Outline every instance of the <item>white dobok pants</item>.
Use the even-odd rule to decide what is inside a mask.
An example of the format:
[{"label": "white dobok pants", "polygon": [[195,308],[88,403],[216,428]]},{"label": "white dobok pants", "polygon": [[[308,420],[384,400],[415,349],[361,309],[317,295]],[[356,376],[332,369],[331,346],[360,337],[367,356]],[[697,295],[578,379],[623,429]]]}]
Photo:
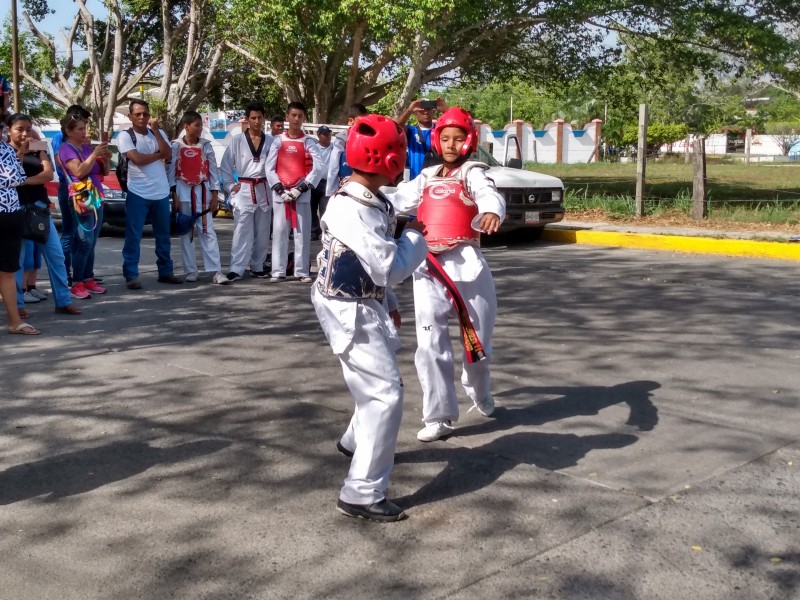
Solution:
[{"label": "white dobok pants", "polygon": [[[180,239],[183,265],[185,274],[198,272],[194,240],[199,239],[201,249],[203,264],[205,271],[215,273],[221,270],[220,252],[217,237],[213,225],[213,214],[209,213],[196,220],[194,227],[194,239],[192,239],[192,232],[182,235]],[[188,215],[192,214],[192,203],[188,201],[181,201],[181,212]],[[203,233],[203,218],[206,218],[206,233]]]},{"label": "white dobok pants", "polygon": [[[310,191],[305,191],[295,202],[297,213],[297,226],[294,230],[294,275],[298,277],[304,277],[309,275],[310,264],[311,228],[312,220],[310,200]],[[286,218],[285,205],[280,196],[273,192],[272,272],[271,277],[282,277],[286,275],[289,249],[289,232],[292,228],[291,222]]]},{"label": "white dobok pants", "polygon": [[340,500],[351,504],[368,505],[383,500],[386,496],[391,472],[393,468],[397,439],[402,416],[403,388],[393,343],[388,339],[378,323],[366,317],[364,311],[359,310],[356,317],[354,339],[345,351],[338,355],[346,384],[355,401],[355,410],[345,434],[341,437],[341,442],[346,448],[354,450],[349,471],[340,492]]},{"label": "white dobok pants", "polygon": [[[449,317],[456,317],[454,307],[442,284],[433,279],[425,265],[414,272],[413,281],[417,341],[418,345],[415,355],[415,362],[423,393],[423,409],[422,420],[427,423],[445,420],[456,421],[460,417],[454,379],[454,349],[449,330]],[[492,337],[497,308],[495,286],[489,267],[482,255],[483,266],[474,281],[457,281],[447,267],[447,261],[440,262],[454,281],[465,303],[479,339],[485,349],[486,359],[468,365],[460,337],[456,342],[463,364],[461,383],[470,400],[483,399],[491,394],[491,376],[490,369],[492,349]]]},{"label": "white dobok pants", "polygon": [[249,182],[242,182],[240,190],[231,194],[231,204],[233,208],[234,228],[231,249],[231,259],[230,270],[242,276],[248,265],[252,271],[258,272],[263,271],[268,251],[269,236],[272,207],[266,204],[267,192],[263,184],[255,185],[258,205],[253,205]]}]

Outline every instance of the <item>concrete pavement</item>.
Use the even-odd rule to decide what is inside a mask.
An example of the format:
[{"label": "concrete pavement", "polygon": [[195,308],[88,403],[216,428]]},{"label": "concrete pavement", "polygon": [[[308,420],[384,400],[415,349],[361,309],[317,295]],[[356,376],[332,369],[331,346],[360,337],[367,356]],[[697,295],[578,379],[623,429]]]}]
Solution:
[{"label": "concrete pavement", "polygon": [[[409,520],[385,526],[344,518],[333,507],[348,462],[333,448],[352,412],[352,402],[310,307],[307,285],[249,279],[224,287],[199,282],[175,286],[156,284],[151,237],[144,240],[142,292],[125,291],[119,267],[120,238],[102,237],[97,263],[110,293],[80,304],[85,311],[78,319],[55,316],[48,302],[30,307],[42,337],[0,336],[0,596],[1,600],[377,598],[663,600],[796,600],[800,595],[800,438],[798,281],[793,264],[549,243],[493,245],[485,250],[495,275],[500,306],[494,346],[497,418],[485,419],[463,408],[456,435],[445,442],[418,443],[420,392],[413,366],[413,316],[410,285],[397,288],[405,321],[400,359],[406,387],[406,404],[390,494],[409,509]],[[223,247],[230,242],[230,224],[218,222]]]}]

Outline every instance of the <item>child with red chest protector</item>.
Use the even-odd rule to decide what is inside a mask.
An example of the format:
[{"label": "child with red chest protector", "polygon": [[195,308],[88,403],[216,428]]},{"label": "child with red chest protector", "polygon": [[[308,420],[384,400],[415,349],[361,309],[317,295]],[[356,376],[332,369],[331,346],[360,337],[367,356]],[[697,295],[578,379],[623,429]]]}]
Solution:
[{"label": "child with red chest protector", "polygon": [[[230,284],[230,280],[222,273],[219,247],[212,217],[218,206],[219,180],[214,151],[210,141],[201,137],[203,128],[203,121],[201,115],[194,111],[187,111],[180,122],[184,132],[172,143],[172,159],[169,166],[168,177],[173,196],[173,209],[196,220],[192,227],[199,237],[205,270],[214,274],[211,282],[222,285]],[[181,248],[183,264],[186,275],[184,281],[195,282],[198,277],[198,267],[195,257],[194,230],[181,235]]]},{"label": "child with red chest protector", "polygon": [[414,214],[426,224],[429,254],[425,262],[413,274],[417,343],[415,362],[423,392],[423,421],[426,426],[417,433],[418,440],[428,442],[448,437],[454,430],[452,423],[458,419],[459,411],[455,385],[454,351],[448,325],[450,315],[455,314],[460,326],[464,349],[461,382],[466,393],[479,413],[488,417],[495,411],[491,388],[490,366],[492,351],[491,341],[496,313],[496,293],[490,269],[480,249],[480,235],[496,233],[505,216],[505,201],[486,172],[488,164],[468,160],[477,148],[478,138],[471,115],[460,107],[453,107],[444,112],[432,131],[432,147],[443,158],[443,165],[425,168],[416,179],[401,185],[390,198],[399,214]]},{"label": "child with red chest protector", "polygon": [[288,262],[289,230],[294,229],[294,248],[295,260],[294,273],[296,280],[306,283],[312,282],[309,272],[312,217],[311,212],[311,191],[319,182],[327,171],[316,139],[305,135],[301,129],[306,117],[306,108],[301,102],[293,102],[288,105],[286,119],[289,125],[288,131],[275,136],[269,151],[266,166],[266,176],[273,193],[272,267],[271,282],[277,282],[286,279]]},{"label": "child with red chest protector", "polygon": [[347,430],[337,444],[338,451],[352,458],[349,471],[339,495],[336,509],[348,516],[386,522],[404,519],[404,511],[386,498],[402,414],[403,388],[395,353],[399,346],[399,339],[391,312],[394,298],[389,287],[403,281],[422,263],[427,253],[421,221],[409,223],[398,240],[394,240],[395,218],[391,203],[380,191],[381,186],[394,184],[402,174],[406,155],[405,132],[392,120],[379,114],[358,118],[350,131],[345,154],[353,173],[330,200],[328,208],[321,219],[322,250],[318,257],[319,271],[310,297],[328,342],[340,361],[345,381],[355,401],[355,411]]}]

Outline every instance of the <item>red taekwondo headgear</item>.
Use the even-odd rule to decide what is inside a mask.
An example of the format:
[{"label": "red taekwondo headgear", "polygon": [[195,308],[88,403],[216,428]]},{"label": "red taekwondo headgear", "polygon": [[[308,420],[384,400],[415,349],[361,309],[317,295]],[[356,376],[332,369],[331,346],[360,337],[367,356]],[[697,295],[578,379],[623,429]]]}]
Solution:
[{"label": "red taekwondo headgear", "polygon": [[394,120],[381,115],[371,114],[357,118],[348,135],[346,146],[346,157],[348,165],[355,170],[384,175],[394,182],[402,175],[405,166],[407,142],[405,132]]},{"label": "red taekwondo headgear", "polygon": [[473,118],[469,112],[459,107],[452,107],[444,112],[437,121],[431,136],[431,144],[436,153],[441,156],[442,152],[440,140],[439,136],[444,128],[451,127],[455,127],[464,131],[467,135],[465,142],[460,153],[460,157],[468,157],[477,150],[478,140],[478,135],[476,131]]}]

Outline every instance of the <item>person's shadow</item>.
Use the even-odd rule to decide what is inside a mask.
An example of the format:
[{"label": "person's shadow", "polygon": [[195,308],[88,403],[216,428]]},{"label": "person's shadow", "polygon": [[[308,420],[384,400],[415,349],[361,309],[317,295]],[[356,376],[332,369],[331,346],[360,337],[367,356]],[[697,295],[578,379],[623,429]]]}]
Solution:
[{"label": "person's shadow", "polygon": [[[446,467],[432,480],[413,493],[394,500],[402,507],[411,507],[438,501],[476,491],[493,483],[508,471],[521,464],[528,464],[554,471],[577,465],[580,460],[593,450],[621,448],[636,443],[638,436],[628,433],[610,433],[590,435],[521,432],[502,436],[484,445],[471,448],[448,445],[431,445],[419,450],[397,453],[395,464],[433,462],[447,462]],[[622,403],[627,404],[630,409],[627,425],[636,427],[641,431],[651,431],[658,422],[658,412],[650,397],[650,392],[660,387],[658,383],[650,381],[636,381],[609,387],[525,387],[498,394],[497,397],[534,393],[539,394],[561,394],[561,397],[518,409],[498,407],[494,418],[483,423],[456,429],[457,436],[508,430],[518,425],[537,425],[556,420],[582,415],[592,415],[607,407]]]},{"label": "person's shadow", "polygon": [[496,398],[513,397],[526,395],[559,395],[559,397],[520,408],[497,407],[492,419],[473,425],[458,428],[455,435],[462,436],[506,430],[519,425],[539,425],[549,422],[584,415],[596,415],[603,409],[619,404],[626,404],[630,408],[626,425],[635,427],[640,431],[650,431],[658,424],[658,410],[651,398],[651,392],[661,387],[657,382],[643,380],[628,382],[612,386],[584,386],[574,387],[558,386],[544,387],[526,386],[494,394]]},{"label": "person's shadow", "polygon": [[143,442],[115,442],[104,446],[71,452],[15,466],[0,472],[0,505],[5,505],[47,494],[47,500],[80,494],[138,474],[157,464],[174,463],[191,459],[216,452],[230,445],[226,440],[202,440],[164,448],[153,447]]}]

